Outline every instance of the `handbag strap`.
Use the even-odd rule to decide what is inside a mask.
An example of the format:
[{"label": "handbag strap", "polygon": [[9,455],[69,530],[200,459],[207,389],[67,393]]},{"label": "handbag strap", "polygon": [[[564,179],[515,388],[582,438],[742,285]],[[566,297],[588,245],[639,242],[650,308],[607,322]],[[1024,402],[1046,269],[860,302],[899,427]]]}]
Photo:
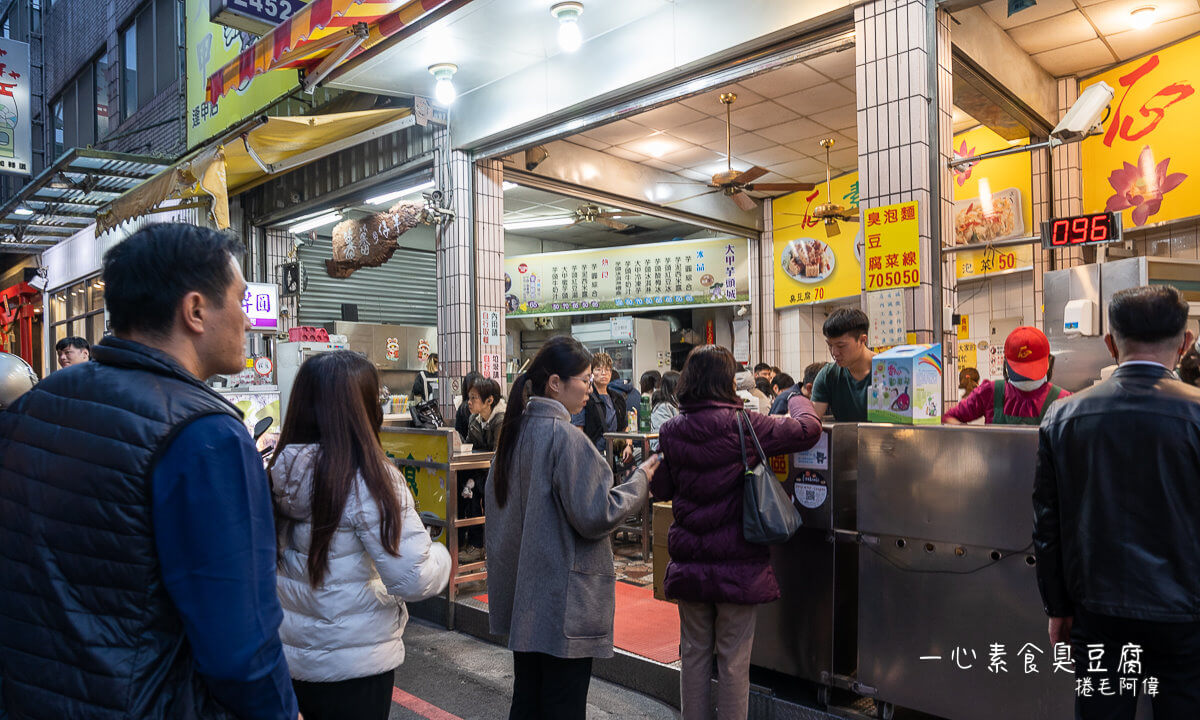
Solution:
[{"label": "handbag strap", "polygon": [[745,436],[742,426],[741,419],[741,415],[740,411],[736,417],[735,415],[735,422],[738,431],[741,449],[743,464],[745,473],[748,474],[751,472],[748,462],[747,451]]},{"label": "handbag strap", "polygon": [[745,440],[742,434],[741,424],[743,420],[746,424],[749,431],[749,435],[752,440],[760,459],[761,463],[765,466],[769,467],[769,461],[761,446],[747,414],[743,409],[738,412],[738,421],[739,435],[742,441],[743,461],[747,471],[749,470],[746,454]]}]

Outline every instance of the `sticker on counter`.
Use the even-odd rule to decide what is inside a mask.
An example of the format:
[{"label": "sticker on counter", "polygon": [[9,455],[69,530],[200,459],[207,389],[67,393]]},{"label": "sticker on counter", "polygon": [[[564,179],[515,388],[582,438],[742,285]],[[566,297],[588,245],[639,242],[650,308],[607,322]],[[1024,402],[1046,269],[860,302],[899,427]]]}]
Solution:
[{"label": "sticker on counter", "polygon": [[806,470],[797,477],[794,484],[794,501],[805,508],[814,509],[824,504],[828,496],[828,487],[824,476],[819,473],[810,470]]},{"label": "sticker on counter", "polygon": [[793,454],[794,465],[798,468],[829,470],[829,432],[822,432],[819,440],[811,449]]}]

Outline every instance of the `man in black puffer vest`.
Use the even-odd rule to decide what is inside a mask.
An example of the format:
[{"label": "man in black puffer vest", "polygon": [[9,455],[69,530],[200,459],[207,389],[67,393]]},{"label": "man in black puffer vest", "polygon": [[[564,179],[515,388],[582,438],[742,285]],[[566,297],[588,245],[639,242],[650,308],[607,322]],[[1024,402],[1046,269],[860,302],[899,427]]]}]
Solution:
[{"label": "man in black puffer vest", "polygon": [[275,591],[275,541],[268,481],[239,411],[201,380],[242,369],[248,320],[241,307],[246,287],[238,262],[240,242],[215,232],[187,225],[149,226],[110,250],[104,258],[105,301],[114,334],[92,347],[92,361],[54,372],[0,415],[0,716],[11,720],[297,718],[296,703],[278,635],[282,615]]}]

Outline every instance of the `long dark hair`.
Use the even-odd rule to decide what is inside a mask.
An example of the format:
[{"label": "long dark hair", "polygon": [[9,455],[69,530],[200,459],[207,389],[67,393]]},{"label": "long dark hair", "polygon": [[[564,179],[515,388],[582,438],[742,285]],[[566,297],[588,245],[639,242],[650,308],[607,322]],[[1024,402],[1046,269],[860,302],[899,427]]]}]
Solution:
[{"label": "long dark hair", "polygon": [[714,345],[703,345],[694,348],[687,356],[681,372],[677,392],[680,402],[687,404],[715,401],[742,404],[734,388],[734,378],[740,366],[736,362],[731,352],[722,346]]},{"label": "long dark hair", "polygon": [[[312,486],[312,529],[307,568],[311,586],[319,587],[328,569],[328,556],[333,536],[341,520],[347,500],[360,473],[383,518],[380,530],[381,542],[387,552],[398,556],[402,511],[393,474],[377,437],[383,417],[379,399],[379,375],[374,365],[352,351],[336,351],[315,355],[303,363],[297,374],[279,441],[271,463],[272,467],[289,444],[319,444]],[[278,527],[278,541],[282,547],[288,527]]]},{"label": "long dark hair", "polygon": [[652,407],[664,402],[676,407],[679,405],[679,400],[676,394],[677,385],[680,377],[680,372],[670,371],[662,375],[659,386],[653,393],[651,401]]},{"label": "long dark hair", "polygon": [[569,336],[557,336],[548,340],[535,356],[527,370],[516,378],[509,395],[510,403],[506,411],[499,435],[491,480],[499,507],[503,507],[507,501],[509,474],[512,460],[525,410],[529,397],[534,396],[545,397],[547,380],[553,375],[557,375],[564,380],[582,373],[592,366],[592,356],[580,342]]}]

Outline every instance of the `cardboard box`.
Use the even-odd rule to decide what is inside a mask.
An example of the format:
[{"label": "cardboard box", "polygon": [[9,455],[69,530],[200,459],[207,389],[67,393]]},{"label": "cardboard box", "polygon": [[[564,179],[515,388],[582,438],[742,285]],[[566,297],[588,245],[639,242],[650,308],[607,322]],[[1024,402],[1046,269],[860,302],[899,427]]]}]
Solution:
[{"label": "cardboard box", "polygon": [[912,424],[939,424],[941,420],[942,398],[942,371],[941,344],[933,345],[906,345],[896,347],[874,356],[872,363],[872,385],[868,388],[867,413],[869,422]]},{"label": "cardboard box", "polygon": [[672,506],[670,502],[658,502],[653,504],[652,511],[652,555],[653,577],[653,592],[655,599],[666,600],[663,587],[667,565],[670,559],[667,545],[669,528],[673,522]]}]

